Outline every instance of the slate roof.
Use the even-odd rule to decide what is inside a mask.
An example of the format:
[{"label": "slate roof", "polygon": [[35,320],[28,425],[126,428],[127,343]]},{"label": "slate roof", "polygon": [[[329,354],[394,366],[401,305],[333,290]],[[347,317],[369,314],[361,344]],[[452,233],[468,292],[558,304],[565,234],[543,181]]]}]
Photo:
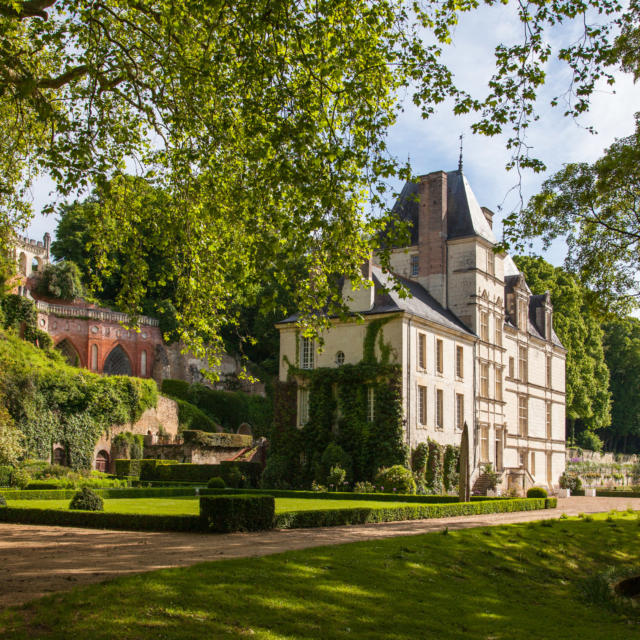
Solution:
[{"label": "slate roof", "polygon": [[[536,321],[536,312],[538,308],[544,304],[547,294],[543,294],[531,295],[529,298],[529,306],[528,333],[544,341],[545,339],[538,327]],[[551,342],[555,345],[564,348],[564,347],[552,327],[552,331]]]},{"label": "slate roof", "polygon": [[[447,233],[448,239],[464,237],[479,236],[490,242],[495,244],[497,240],[464,174],[460,170],[447,172]],[[419,243],[419,211],[418,194],[419,186],[417,182],[406,182],[392,210],[395,216],[401,220],[409,223],[411,232],[411,246]],[[380,241],[384,244],[385,234],[383,233]]]},{"label": "slate roof", "polygon": [[[476,335],[450,311],[441,306],[419,283],[395,274],[384,273],[380,267],[373,265],[372,270],[372,277],[375,287],[374,304],[370,310],[358,312],[365,316],[377,314],[399,312],[406,312],[449,329],[465,333],[470,336]],[[393,277],[407,288],[412,297],[402,298],[398,292],[393,290]],[[298,320],[300,314],[293,314],[280,323],[291,323]]]}]

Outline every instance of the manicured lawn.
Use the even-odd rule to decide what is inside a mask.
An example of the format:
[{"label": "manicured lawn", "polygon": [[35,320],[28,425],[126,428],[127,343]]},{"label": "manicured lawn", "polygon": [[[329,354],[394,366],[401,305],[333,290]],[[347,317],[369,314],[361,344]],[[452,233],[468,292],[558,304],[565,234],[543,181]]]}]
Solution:
[{"label": "manicured lawn", "polygon": [[175,640],[252,637],[259,639],[333,639],[364,638],[374,640],[428,639],[537,640],[589,640],[638,638],[638,614],[614,610],[594,585],[598,576],[613,568],[640,566],[639,523],[637,514],[617,514],[608,521],[602,516],[594,521],[570,519],[381,540],[239,560],[222,561],[138,575],[53,596],[0,613],[0,636],[3,640],[32,639],[154,639]]},{"label": "manicured lawn", "polygon": [[[177,497],[171,498],[104,499],[105,511],[123,513],[157,514],[170,515],[199,515],[199,500],[192,497]],[[400,502],[396,503],[375,501],[280,498],[276,498],[276,513],[311,510],[365,508],[401,506],[412,506],[407,503]],[[8,506],[16,507],[54,509],[64,509],[68,508],[70,500],[7,500]]]}]

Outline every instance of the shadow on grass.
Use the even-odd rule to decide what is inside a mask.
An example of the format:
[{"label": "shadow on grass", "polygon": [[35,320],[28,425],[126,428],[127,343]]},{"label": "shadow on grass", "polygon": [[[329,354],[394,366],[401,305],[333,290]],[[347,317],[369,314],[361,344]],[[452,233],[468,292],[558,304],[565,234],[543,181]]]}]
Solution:
[{"label": "shadow on grass", "polygon": [[637,638],[638,628],[623,616],[587,601],[579,587],[589,576],[615,565],[638,564],[640,551],[637,541],[640,529],[634,515],[620,514],[610,521],[561,520],[432,534],[305,550],[253,559],[223,561],[135,576],[58,595],[0,613],[0,634],[3,639],[42,638],[196,639],[241,637],[318,639],[349,638],[393,639],[416,638],[566,639]]}]

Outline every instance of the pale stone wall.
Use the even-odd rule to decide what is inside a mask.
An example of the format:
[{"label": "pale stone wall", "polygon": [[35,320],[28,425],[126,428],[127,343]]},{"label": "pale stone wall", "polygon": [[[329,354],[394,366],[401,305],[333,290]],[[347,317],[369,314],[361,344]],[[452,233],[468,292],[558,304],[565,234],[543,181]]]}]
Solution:
[{"label": "pale stone wall", "polygon": [[393,272],[405,277],[410,278],[411,276],[411,256],[418,256],[418,246],[416,245],[410,247],[391,250],[390,261],[390,267]]}]

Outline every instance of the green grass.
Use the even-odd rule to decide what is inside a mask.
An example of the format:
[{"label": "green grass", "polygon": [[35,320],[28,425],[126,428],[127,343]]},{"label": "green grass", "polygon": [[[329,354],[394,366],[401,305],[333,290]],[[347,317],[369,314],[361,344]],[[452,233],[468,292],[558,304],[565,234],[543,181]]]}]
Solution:
[{"label": "green grass", "polygon": [[[199,499],[192,497],[175,497],[171,498],[104,499],[105,511],[119,513],[159,514],[166,515],[199,515]],[[378,501],[339,500],[276,498],[276,513],[299,511],[334,509],[369,508],[380,507],[386,508],[396,506],[414,506],[403,502],[394,503]],[[17,507],[51,509],[67,509],[71,500],[8,500],[7,504],[11,507]]]},{"label": "green grass", "polygon": [[324,547],[264,557],[214,562],[134,576],[78,589],[0,612],[0,635],[4,640],[61,639],[181,640],[251,636],[257,639],[411,639],[574,640],[629,639],[638,637],[638,614],[624,614],[611,607],[602,593],[590,587],[594,577],[620,567],[640,567],[639,524],[636,514],[618,513],[608,522],[606,514],[589,521],[575,518],[381,540],[331,547]]}]

